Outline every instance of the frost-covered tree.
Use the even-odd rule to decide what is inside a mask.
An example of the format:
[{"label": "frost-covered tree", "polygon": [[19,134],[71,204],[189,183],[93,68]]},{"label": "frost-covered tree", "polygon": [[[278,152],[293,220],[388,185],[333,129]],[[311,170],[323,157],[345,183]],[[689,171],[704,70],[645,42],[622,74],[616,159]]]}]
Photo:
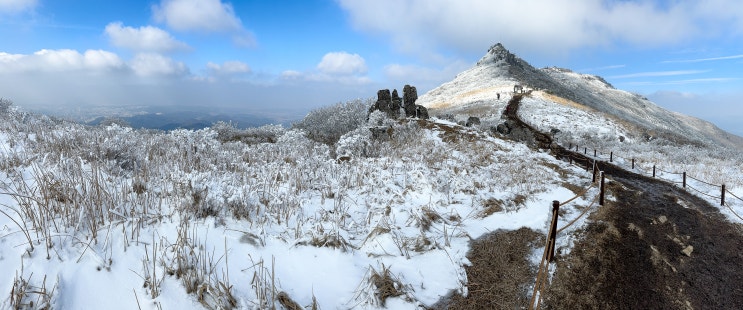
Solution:
[{"label": "frost-covered tree", "polygon": [[366,100],[358,99],[320,108],[312,111],[302,120],[294,124],[294,128],[301,129],[307,133],[308,138],[320,142],[330,145],[334,144],[345,134],[357,128],[366,122],[368,109],[371,105],[373,100],[371,98]]},{"label": "frost-covered tree", "polygon": [[0,98],[0,114],[5,114],[9,112],[10,108],[13,104],[14,103],[10,100],[5,98]]}]

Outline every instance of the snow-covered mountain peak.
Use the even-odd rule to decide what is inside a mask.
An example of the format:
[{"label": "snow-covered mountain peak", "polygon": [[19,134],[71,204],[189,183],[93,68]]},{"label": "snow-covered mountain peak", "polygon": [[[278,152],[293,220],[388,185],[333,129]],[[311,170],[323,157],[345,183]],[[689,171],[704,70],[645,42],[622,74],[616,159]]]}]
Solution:
[{"label": "snow-covered mountain peak", "polygon": [[497,43],[489,48],[488,52],[477,62],[478,66],[482,65],[486,65],[494,63],[497,65],[501,65],[506,64],[514,65],[518,63],[518,61],[524,61],[518,58],[508,50],[500,43]]},{"label": "snow-covered mountain peak", "polygon": [[[635,136],[665,136],[672,140],[704,144],[711,143],[743,149],[743,139],[729,134],[707,122],[672,112],[658,106],[643,96],[616,89],[604,79],[598,76],[578,73],[568,69],[553,67],[537,69],[505,48],[502,44],[498,43],[490,47],[485,55],[471,68],[460,73],[452,81],[447,82],[419,97],[416,103],[432,109],[432,113],[458,114],[499,115],[508,100],[516,89],[535,90],[533,97],[540,93],[549,93],[550,102],[572,102],[589,108],[599,114],[631,127]],[[569,117],[572,110],[565,110]],[[576,105],[572,105],[572,109],[577,109]]]}]

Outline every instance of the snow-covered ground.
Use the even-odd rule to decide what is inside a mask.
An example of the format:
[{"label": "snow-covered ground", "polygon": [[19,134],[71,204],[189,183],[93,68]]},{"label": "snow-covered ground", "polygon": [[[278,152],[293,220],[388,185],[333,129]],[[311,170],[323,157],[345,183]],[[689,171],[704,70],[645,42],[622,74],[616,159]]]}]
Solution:
[{"label": "snow-covered ground", "polygon": [[[396,139],[380,142],[370,141],[365,129],[351,133],[338,144],[371,143],[375,157],[353,156],[349,162],[332,159],[327,146],[310,140],[297,130],[280,130],[276,143],[249,144],[219,141],[214,130],[154,132],[118,127],[87,127],[21,114],[7,117],[0,139],[0,167],[3,173],[0,200],[0,271],[8,275],[0,284],[0,292],[5,292],[2,307],[34,303],[33,307],[133,309],[224,307],[263,308],[279,304],[281,292],[305,308],[316,304],[322,309],[381,308],[372,277],[386,272],[398,283],[400,296],[386,299],[386,308],[409,309],[432,304],[451,291],[465,292],[468,241],[498,229],[516,229],[524,226],[545,232],[552,200],[566,200],[576,195],[565,184],[584,187],[590,183],[586,171],[564,165],[548,155],[442,121],[440,127],[422,128],[413,122],[395,125]],[[579,205],[589,204],[582,197],[567,212]],[[596,194],[590,192],[585,197],[590,201]]]}]

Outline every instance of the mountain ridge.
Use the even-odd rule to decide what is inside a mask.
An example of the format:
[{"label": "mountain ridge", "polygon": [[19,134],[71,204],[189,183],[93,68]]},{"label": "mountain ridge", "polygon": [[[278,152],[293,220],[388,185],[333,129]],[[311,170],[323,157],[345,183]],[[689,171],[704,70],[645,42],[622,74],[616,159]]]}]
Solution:
[{"label": "mountain ridge", "polygon": [[640,95],[617,89],[600,76],[578,73],[566,68],[550,67],[538,69],[505,48],[500,42],[489,48],[487,53],[471,68],[460,73],[451,81],[447,82],[419,97],[418,103],[432,110],[445,110],[450,109],[467,110],[467,106],[478,102],[480,107],[490,104],[496,106],[505,107],[502,96],[513,93],[517,85],[542,95],[546,94],[567,100],[592,109],[613,118],[617,121],[631,124],[638,136],[645,136],[659,135],[672,136],[675,140],[706,144],[710,142],[714,144],[743,150],[743,138],[731,134],[706,121],[662,108],[646,98]]}]

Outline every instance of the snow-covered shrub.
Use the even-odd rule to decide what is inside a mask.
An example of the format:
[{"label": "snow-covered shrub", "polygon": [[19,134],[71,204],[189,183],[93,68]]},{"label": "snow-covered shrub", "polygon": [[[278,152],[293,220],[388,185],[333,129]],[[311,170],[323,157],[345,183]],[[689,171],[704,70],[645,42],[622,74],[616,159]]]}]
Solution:
[{"label": "snow-covered shrub", "polygon": [[349,157],[366,157],[372,142],[371,139],[371,133],[368,128],[362,127],[343,135],[336,144],[336,154],[340,157],[346,156]]},{"label": "snow-covered shrub", "polygon": [[260,127],[256,127],[244,129],[238,129],[233,123],[229,123],[220,121],[211,126],[212,129],[217,132],[217,138],[222,142],[228,142],[239,141],[247,144],[270,143],[276,142],[277,138],[285,132],[285,129],[280,125],[265,125]]},{"label": "snow-covered shrub", "polygon": [[366,122],[368,107],[371,106],[371,99],[363,100],[358,99],[342,103],[340,103],[330,106],[319,108],[308,113],[306,117],[293,125],[294,128],[301,129],[305,131],[310,139],[330,145],[334,144],[345,134],[357,128]]},{"label": "snow-covered shrub", "polygon": [[10,100],[5,98],[0,98],[0,114],[7,114],[10,110],[10,109],[13,104],[14,103]]}]

